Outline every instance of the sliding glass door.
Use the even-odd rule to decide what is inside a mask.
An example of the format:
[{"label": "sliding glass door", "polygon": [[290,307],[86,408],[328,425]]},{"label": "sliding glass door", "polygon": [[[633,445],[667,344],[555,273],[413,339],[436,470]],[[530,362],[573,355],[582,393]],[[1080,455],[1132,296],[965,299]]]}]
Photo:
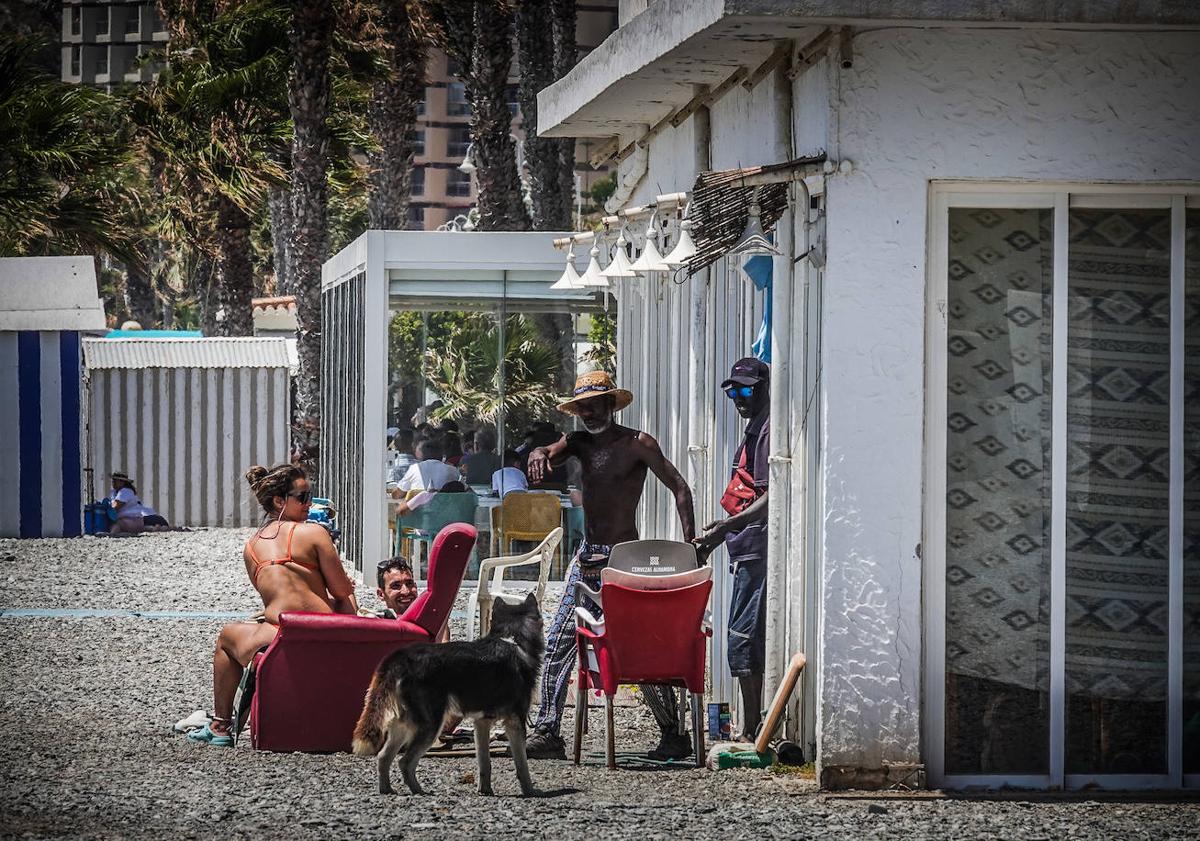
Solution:
[{"label": "sliding glass door", "polygon": [[940,785],[1129,786],[1176,787],[1199,783],[1200,709],[1200,211],[1195,193],[953,186],[935,188],[931,203],[928,473],[926,516],[926,752],[932,779]]}]

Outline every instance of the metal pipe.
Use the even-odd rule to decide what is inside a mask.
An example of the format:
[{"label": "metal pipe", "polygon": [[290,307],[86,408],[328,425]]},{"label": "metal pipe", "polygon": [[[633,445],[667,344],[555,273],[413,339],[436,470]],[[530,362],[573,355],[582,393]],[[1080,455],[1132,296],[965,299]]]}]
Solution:
[{"label": "metal pipe", "polygon": [[[706,381],[707,371],[708,332],[706,302],[711,281],[709,268],[705,268],[689,281],[689,391],[687,429],[687,444],[689,479],[696,504],[697,524],[711,522],[713,492],[710,486],[712,428],[710,422],[712,407],[706,404],[710,388]],[[698,108],[693,117],[694,155],[697,172],[711,167],[711,124],[709,108]],[[724,670],[720,662],[713,662],[709,671],[712,676],[714,699],[727,701],[732,694],[724,679]]]},{"label": "metal pipe", "polygon": [[[672,210],[686,203],[689,196],[685,191],[656,196],[655,202],[646,205],[624,209],[613,215],[603,217],[602,221],[604,225],[611,226],[646,218],[658,210]],[[593,231],[586,231],[553,240],[553,246],[561,251],[573,244],[591,243],[597,234]]]},{"label": "metal pipe", "polygon": [[[795,349],[792,344],[797,326],[803,338],[804,328],[792,319],[795,302],[796,220],[806,245],[808,224],[808,190],[802,179],[798,179],[800,200],[792,193],[792,225],[779,227],[783,256],[776,259],[773,287],[771,338],[772,359],[770,412],[772,419],[769,462],[768,544],[766,590],[767,611],[766,652],[763,689],[764,697],[771,697],[782,679],[795,642],[790,627],[789,590],[789,571],[792,564],[803,561],[792,556],[790,534],[792,506],[792,436],[796,428],[792,390]],[[781,155],[790,160],[792,156],[792,111],[793,83],[786,72],[778,72],[775,81],[776,143]],[[793,717],[789,715],[788,736],[793,737]]]}]

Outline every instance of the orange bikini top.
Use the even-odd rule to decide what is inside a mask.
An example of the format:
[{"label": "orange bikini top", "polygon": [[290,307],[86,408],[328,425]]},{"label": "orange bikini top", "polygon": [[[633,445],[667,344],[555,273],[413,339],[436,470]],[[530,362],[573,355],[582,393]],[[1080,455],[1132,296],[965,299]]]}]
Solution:
[{"label": "orange bikini top", "polygon": [[247,549],[255,565],[252,574],[252,582],[256,584],[256,580],[259,573],[265,567],[290,563],[295,563],[308,569],[317,570],[318,565],[308,561],[293,559],[291,547],[293,535],[298,523],[293,523],[287,539],[286,552],[284,557],[270,560],[260,561],[253,549],[253,540],[262,539],[260,532],[256,534],[247,545]]}]

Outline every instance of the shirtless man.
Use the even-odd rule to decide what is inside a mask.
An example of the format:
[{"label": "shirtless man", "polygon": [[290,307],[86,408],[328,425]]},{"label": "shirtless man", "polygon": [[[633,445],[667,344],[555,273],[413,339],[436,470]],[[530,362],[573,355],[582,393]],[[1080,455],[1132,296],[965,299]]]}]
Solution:
[{"label": "shirtless man", "polygon": [[236,622],[225,625],[218,637],[213,658],[214,715],[210,724],[187,735],[190,740],[224,747],[232,747],[231,721],[233,700],[243,672],[256,652],[275,638],[280,614],[285,611],[300,611],[355,614],[358,609],[354,594],[354,584],[346,573],[328,533],[321,525],[306,522],[313,495],[303,471],[294,465],[280,465],[270,470],[255,466],[245,476],[266,514],[264,525],[247,541],[243,556],[246,572],[263,601],[265,622]]},{"label": "shirtless man", "polygon": [[[527,467],[532,484],[573,455],[583,464],[581,485],[587,532],[569,568],[562,600],[549,630],[540,693],[540,710],[527,744],[528,757],[565,759],[565,745],[559,733],[569,676],[575,664],[575,582],[582,579],[595,589],[614,544],[639,539],[635,517],[648,471],[652,473],[673,493],[685,541],[695,538],[693,502],[690,489],[676,468],[666,459],[653,436],[614,423],[613,414],[632,403],[632,393],[616,387],[607,373],[597,371],[578,378],[572,399],[558,406],[560,411],[578,416],[587,431],[572,433],[547,446],[538,447],[531,451]],[[643,692],[662,733],[661,743],[648,754],[657,760],[684,758],[692,753],[691,739],[680,727],[675,693],[668,687],[645,686]],[[598,606],[589,606],[597,616],[601,613]]]}]

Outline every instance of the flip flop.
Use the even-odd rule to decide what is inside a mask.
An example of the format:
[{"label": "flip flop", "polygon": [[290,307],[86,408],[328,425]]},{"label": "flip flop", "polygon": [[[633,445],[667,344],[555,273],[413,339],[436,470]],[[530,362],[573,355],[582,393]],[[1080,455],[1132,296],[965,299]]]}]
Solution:
[{"label": "flip flop", "polygon": [[190,742],[203,743],[216,747],[233,747],[234,743],[231,735],[214,733],[211,729],[209,724],[205,724],[203,728],[188,733],[186,737]]}]

